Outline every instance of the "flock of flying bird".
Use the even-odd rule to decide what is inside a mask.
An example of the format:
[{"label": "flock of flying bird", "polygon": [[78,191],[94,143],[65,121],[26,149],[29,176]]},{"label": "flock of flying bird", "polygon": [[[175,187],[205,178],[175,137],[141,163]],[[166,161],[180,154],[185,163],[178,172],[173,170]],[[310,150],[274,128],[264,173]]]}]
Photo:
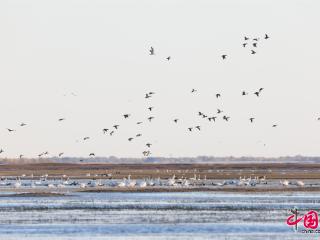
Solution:
[{"label": "flock of flying bird", "polygon": [[[200,111],[198,112],[198,116],[211,122],[211,121],[215,122],[219,115],[222,119],[227,122],[230,120],[230,116],[225,115],[221,109],[217,109],[216,116],[210,116]],[[244,43],[241,45],[245,48],[249,48],[249,46],[253,46],[250,50],[253,55],[257,53],[256,49],[261,38],[252,38],[245,36],[244,39]],[[102,129],[102,134],[108,134],[111,136],[113,136],[120,126],[119,124],[115,124],[111,127]],[[150,151],[152,144],[148,142],[144,144],[146,148],[142,153],[144,156],[148,156],[152,153]],[[186,131],[191,132],[195,129],[199,131],[201,130],[200,124],[195,126],[191,126],[186,129]],[[257,97],[260,97],[264,89],[263,87],[252,93]],[[135,139],[133,138],[138,138],[142,136],[142,133],[137,133],[134,137],[132,136],[128,138],[129,143]],[[48,151],[44,151],[37,155],[39,158],[50,155]],[[144,98],[148,99],[152,98],[155,92],[147,92]],[[149,50],[149,55],[153,56],[156,54],[153,46]],[[126,113],[122,115],[124,119],[128,119],[132,116],[130,113]],[[154,108],[153,106],[149,106],[146,110],[150,113],[152,112]],[[226,54],[221,55],[222,60],[226,60],[229,56]],[[215,95],[216,99],[221,98],[222,94],[217,92]],[[250,93],[244,90],[241,93],[242,96],[246,96]],[[190,94],[197,94],[197,89],[192,89]],[[156,117],[150,116],[146,119],[150,122]],[[7,128],[8,132],[12,133],[17,129]],[[176,118],[172,120],[177,125],[180,119]],[[253,116],[248,119],[252,124],[255,119]],[[86,136],[81,140],[85,141],[90,139],[90,136]],[[263,38],[265,40],[270,38],[268,34],[265,34]],[[19,126],[24,128],[27,124],[22,122]],[[88,155],[91,157],[95,157],[95,153],[92,152]],[[59,118],[58,121],[61,122],[67,120],[64,118]],[[165,60],[169,61],[171,60],[171,56],[167,56]],[[61,152],[58,155],[58,157],[62,157],[65,153]],[[144,123],[140,121],[135,123],[138,125],[142,124]],[[19,159],[23,158],[23,154],[19,154]],[[4,152],[4,150],[0,148],[0,154]],[[277,127],[277,124],[273,124],[272,127]],[[73,96],[77,96],[76,94],[72,93]],[[320,117],[317,119],[320,120]]]}]

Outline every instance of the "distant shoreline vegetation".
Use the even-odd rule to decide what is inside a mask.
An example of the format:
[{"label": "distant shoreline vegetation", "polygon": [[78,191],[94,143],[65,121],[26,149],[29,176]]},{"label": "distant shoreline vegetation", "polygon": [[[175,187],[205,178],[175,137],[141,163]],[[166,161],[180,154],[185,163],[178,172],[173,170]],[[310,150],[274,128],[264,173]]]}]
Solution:
[{"label": "distant shoreline vegetation", "polygon": [[154,163],[159,164],[199,164],[222,163],[253,163],[257,162],[276,163],[320,163],[320,157],[310,157],[297,155],[298,156],[271,157],[267,158],[268,157],[217,157],[209,156],[187,157],[159,157],[137,158],[120,158],[112,156],[108,157],[80,158],[82,157],[66,157],[60,158],[56,157],[46,158],[25,158],[21,159],[13,158],[4,158],[0,159],[0,164],[13,163],[101,163],[126,164],[130,163],[135,164],[150,164]]}]

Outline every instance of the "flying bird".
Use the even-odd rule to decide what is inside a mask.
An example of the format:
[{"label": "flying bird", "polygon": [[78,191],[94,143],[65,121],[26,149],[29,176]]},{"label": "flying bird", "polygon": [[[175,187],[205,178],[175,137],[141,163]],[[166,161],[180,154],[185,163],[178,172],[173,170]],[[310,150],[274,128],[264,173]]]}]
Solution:
[{"label": "flying bird", "polygon": [[260,94],[259,90],[258,92],[254,92],[254,93],[258,98]]},{"label": "flying bird", "polygon": [[270,38],[266,33],[264,39],[269,39]]},{"label": "flying bird", "polygon": [[148,119],[150,123],[152,119],[153,119],[155,118],[151,116],[149,117],[148,118]]},{"label": "flying bird", "polygon": [[129,140],[127,141],[132,141],[134,139],[131,137],[127,139]]},{"label": "flying bird", "polygon": [[277,124],[273,124],[272,127],[277,127],[278,125]]},{"label": "flying bird", "polygon": [[22,123],[19,125],[22,127],[27,125],[28,124]]},{"label": "flying bird", "polygon": [[254,46],[252,47],[257,47],[257,43],[256,42],[252,44]]},{"label": "flying bird", "polygon": [[109,129],[108,128],[104,128],[103,131],[104,134],[106,134]]},{"label": "flying bird", "polygon": [[135,123],[138,125],[144,123],[140,121],[140,122]]},{"label": "flying bird", "polygon": [[216,98],[218,98],[222,96],[220,95],[222,94],[218,93],[216,94]]},{"label": "flying bird", "polygon": [[139,133],[140,134],[136,134],[136,137],[141,137],[143,135]]},{"label": "flying bird", "polygon": [[217,110],[218,115],[219,114],[223,112],[222,110],[218,109]]},{"label": "flying bird", "polygon": [[57,155],[60,157],[65,153],[62,152]]},{"label": "flying bird", "polygon": [[59,118],[58,121],[64,121],[66,119],[64,118]]},{"label": "flying bird", "polygon": [[257,53],[253,50],[251,50],[251,54],[255,54]]},{"label": "flying bird", "polygon": [[264,88],[260,88],[259,91],[260,93],[263,89],[264,91]]},{"label": "flying bird", "polygon": [[95,155],[95,153],[91,153],[90,152],[89,157],[93,156],[92,157],[96,156]]},{"label": "flying bird", "polygon": [[111,137],[114,133],[114,131],[112,131],[108,134],[110,134]]},{"label": "flying bird", "polygon": [[203,113],[199,111],[198,114],[200,116],[204,115],[203,114]]},{"label": "flying bird", "polygon": [[119,125],[114,125],[113,127],[116,129],[118,129]]},{"label": "flying bird", "polygon": [[20,159],[25,155],[21,154],[19,155],[19,159]]},{"label": "flying bird", "polygon": [[8,128],[6,129],[10,132],[16,131],[13,129]]},{"label": "flying bird", "polygon": [[211,121],[213,120],[215,122],[217,117],[213,116],[214,117],[209,117],[208,120]]},{"label": "flying bird", "polygon": [[251,118],[249,119],[252,124],[254,122],[252,121],[256,118]]},{"label": "flying bird", "polygon": [[200,132],[200,129],[201,131],[200,126],[196,126],[195,128],[197,128]]},{"label": "flying bird", "polygon": [[222,58],[224,61],[227,57],[227,55],[225,54],[220,56],[222,57]]},{"label": "flying bird", "polygon": [[84,137],[83,139],[84,141],[90,139],[90,137]]},{"label": "flying bird", "polygon": [[223,116],[223,119],[226,121],[228,121],[230,117],[226,116]]},{"label": "flying bird", "polygon": [[248,93],[244,91],[242,91],[242,96],[248,95]]},{"label": "flying bird", "polygon": [[192,93],[196,92],[197,90],[196,89],[192,89],[191,92]]},{"label": "flying bird", "polygon": [[146,94],[145,97],[147,99],[152,97],[148,94]]},{"label": "flying bird", "polygon": [[0,149],[0,154],[4,152],[4,150],[2,149]]},{"label": "flying bird", "polygon": [[150,148],[152,144],[151,143],[147,143],[146,145],[149,149]]},{"label": "flying bird", "polygon": [[144,156],[148,156],[152,153],[149,151],[144,151],[142,152]]},{"label": "flying bird", "polygon": [[129,118],[130,114],[124,114],[123,117],[126,118],[124,119]]},{"label": "flying bird", "polygon": [[166,59],[169,61],[171,58],[171,56],[168,56]]},{"label": "flying bird", "polygon": [[151,111],[152,111],[153,107],[148,107],[148,110]]},{"label": "flying bird", "polygon": [[259,41],[259,38],[253,38],[253,41]]},{"label": "flying bird", "polygon": [[187,129],[191,132],[193,128],[191,127],[190,127]]},{"label": "flying bird", "polygon": [[245,47],[246,47],[247,43],[243,43],[242,46]]},{"label": "flying bird", "polygon": [[173,120],[176,124],[177,123],[179,119],[175,119]]},{"label": "flying bird", "polygon": [[250,40],[248,39],[250,38],[245,36],[244,39],[246,41]]},{"label": "flying bird", "polygon": [[150,53],[150,55],[155,55],[155,52],[153,47],[151,47],[149,51]]}]

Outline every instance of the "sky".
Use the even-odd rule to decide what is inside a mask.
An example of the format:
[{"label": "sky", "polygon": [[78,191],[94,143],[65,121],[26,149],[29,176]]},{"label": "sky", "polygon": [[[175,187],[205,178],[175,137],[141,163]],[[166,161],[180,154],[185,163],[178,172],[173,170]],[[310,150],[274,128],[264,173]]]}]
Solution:
[{"label": "sky", "polygon": [[[141,157],[147,143],[152,143],[150,150],[153,156],[171,157],[218,156],[259,156],[270,157],[294,155],[320,156],[320,101],[320,84],[319,59],[320,52],[319,1],[303,0],[199,0],[195,1],[185,0],[54,0],[12,0],[0,2],[0,107],[1,111],[0,130],[0,148],[4,150],[0,157],[18,157],[21,153],[26,157],[34,157],[47,150],[52,157],[63,151],[66,156],[88,156],[90,152],[98,156]],[[255,56],[250,53],[252,41],[243,49],[244,36],[259,38]],[[115,124],[121,125],[112,137],[102,133],[102,128],[111,128]],[[215,124],[199,117],[198,111],[218,118]],[[216,112],[218,108],[231,118],[229,122],[223,121]],[[126,139],[139,133],[143,136],[130,142]],[[201,125],[201,131],[196,130],[189,132],[186,128]],[[151,99],[144,99],[145,92],[155,92]],[[256,97],[253,93],[262,87],[261,97]],[[155,50],[155,56],[148,55],[151,45]],[[150,116],[156,117],[150,124],[146,119]],[[249,92],[249,96],[240,96],[243,90]],[[126,113],[132,114],[126,120],[121,116]],[[249,117],[255,117],[254,123],[250,124]],[[221,59],[223,53],[228,55],[226,60]],[[155,107],[151,113],[148,109],[149,105]],[[7,127],[16,130],[9,134]],[[263,39],[266,32],[271,39]],[[27,123],[23,128],[18,125],[22,122]],[[215,93],[221,93],[221,98],[216,98]],[[180,118],[176,125],[173,118]],[[86,141],[81,140],[87,136],[91,138]],[[198,92],[191,94],[193,87]],[[58,118],[66,118],[60,123]],[[144,121],[140,126],[136,121]],[[170,55],[171,61],[165,60]]]}]

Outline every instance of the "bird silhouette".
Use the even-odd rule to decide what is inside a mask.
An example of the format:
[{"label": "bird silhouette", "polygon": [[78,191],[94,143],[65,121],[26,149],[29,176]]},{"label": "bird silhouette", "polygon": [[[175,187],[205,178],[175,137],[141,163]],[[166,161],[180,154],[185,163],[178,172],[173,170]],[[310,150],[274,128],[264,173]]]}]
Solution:
[{"label": "bird silhouette", "polygon": [[216,94],[216,98],[218,98],[222,96],[220,95],[222,94],[218,93]]},{"label": "bird silhouette", "polygon": [[152,116],[148,117],[148,119],[150,123],[152,119],[155,119],[153,118],[155,117]]},{"label": "bird silhouette", "polygon": [[179,119],[175,119],[173,120],[176,124],[177,123]]},{"label": "bird silhouette", "polygon": [[155,92],[150,92],[147,94],[151,95],[155,94]]},{"label": "bird silhouette", "polygon": [[89,157],[94,157],[95,155],[95,153],[91,153],[90,152]]},{"label": "bird silhouette", "polygon": [[266,33],[264,39],[269,39],[270,38]]},{"label": "bird silhouette", "polygon": [[245,47],[246,47],[247,43],[243,43],[242,46]]},{"label": "bird silhouette", "polygon": [[144,151],[142,152],[144,156],[148,156],[152,153],[149,151]]},{"label": "bird silhouette", "polygon": [[62,152],[57,155],[60,157],[65,153]]},{"label": "bird silhouette", "polygon": [[260,94],[259,90],[258,92],[254,92],[254,93],[258,98]]},{"label": "bird silhouette", "polygon": [[90,137],[84,137],[83,139],[84,141],[90,139]]},{"label": "bird silhouette", "polygon": [[155,55],[155,52],[153,47],[151,47],[149,51],[150,55]]},{"label": "bird silhouette", "polygon": [[259,38],[253,38],[253,41],[259,41]]},{"label": "bird silhouette", "polygon": [[66,119],[64,118],[59,118],[58,121],[64,121]]},{"label": "bird silhouette", "polygon": [[20,159],[25,155],[21,154],[19,155],[19,159]]},{"label": "bird silhouette", "polygon": [[191,132],[193,128],[191,127],[190,127],[187,129]]},{"label": "bird silhouette", "polygon": [[192,93],[196,92],[197,90],[196,89],[192,89],[191,92]]},{"label": "bird silhouette", "polygon": [[252,124],[254,119],[256,119],[252,117],[249,119]]},{"label": "bird silhouette", "polygon": [[147,143],[146,145],[149,149],[150,148],[152,144],[151,143]]},{"label": "bird silhouette", "polygon": [[272,127],[277,127],[278,125],[277,124],[273,124]]},{"label": "bird silhouette", "polygon": [[222,110],[218,109],[217,110],[218,115],[219,114],[223,112]]},{"label": "bird silhouette", "polygon": [[244,39],[246,41],[247,41],[251,38],[245,36]]},{"label": "bird silhouette", "polygon": [[259,91],[260,93],[263,89],[264,91],[264,88],[260,88]]},{"label": "bird silhouette", "polygon": [[224,114],[223,119],[226,121],[228,121],[230,117],[229,117],[225,115]]},{"label": "bird silhouette", "polygon": [[203,114],[202,117],[203,118],[207,118],[207,115]]},{"label": "bird silhouette", "polygon": [[200,116],[204,115],[203,114],[203,113],[199,111],[198,114]]},{"label": "bird silhouette", "polygon": [[244,91],[242,91],[242,96],[248,95],[248,93]]},{"label": "bird silhouette", "polygon": [[113,127],[116,129],[120,128],[119,127],[119,125],[114,125]]},{"label": "bird silhouette", "polygon": [[112,131],[108,134],[110,134],[111,137],[114,133],[114,131]]},{"label": "bird silhouette", "polygon": [[201,131],[200,126],[196,126],[195,128],[197,128],[200,132],[200,129]]},{"label": "bird silhouette", "polygon": [[255,54],[257,53],[253,50],[251,50],[251,54]]},{"label": "bird silhouette", "polygon": [[134,139],[131,137],[127,139],[129,140],[127,141],[132,141]]},{"label": "bird silhouette", "polygon": [[143,135],[139,133],[140,134],[136,134],[136,137],[141,137]]},{"label": "bird silhouette", "polygon": [[228,55],[224,54],[220,56],[222,57],[222,59],[224,60],[228,57],[226,56]]},{"label": "bird silhouette", "polygon": [[123,117],[126,118],[124,119],[129,118],[130,114],[124,114]]},{"label": "bird silhouette", "polygon": [[8,128],[6,129],[10,132],[16,131],[13,129]]},{"label": "bird silhouette", "polygon": [[252,44],[254,46],[252,47],[257,47],[257,43],[256,42]]},{"label": "bird silhouette", "polygon": [[144,123],[140,121],[140,122],[135,123],[138,125]]},{"label": "bird silhouette", "polygon": [[22,123],[19,125],[22,127],[27,125],[28,124]]},{"label": "bird silhouette", "polygon": [[148,94],[146,94],[145,97],[147,99],[152,97]]},{"label": "bird silhouette", "polygon": [[104,134],[106,134],[109,129],[108,128],[104,128],[103,131]]},{"label": "bird silhouette", "polygon": [[214,117],[209,117],[208,120],[211,121],[213,120],[215,122],[217,117],[213,116]]},{"label": "bird silhouette", "polygon": [[2,149],[0,149],[0,154],[4,152],[4,150]]},{"label": "bird silhouette", "polygon": [[171,56],[168,56],[166,59],[169,61],[171,58]]},{"label": "bird silhouette", "polygon": [[148,107],[148,110],[151,111],[152,111],[153,107]]}]

